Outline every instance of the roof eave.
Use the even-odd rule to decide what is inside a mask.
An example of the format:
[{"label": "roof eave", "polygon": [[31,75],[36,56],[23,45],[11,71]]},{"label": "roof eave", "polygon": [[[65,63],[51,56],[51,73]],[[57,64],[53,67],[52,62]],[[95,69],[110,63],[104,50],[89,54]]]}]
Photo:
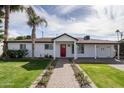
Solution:
[{"label": "roof eave", "polygon": [[63,34],[58,36],[52,39],[53,40],[54,40],[64,35],[66,35],[78,41],[78,39],[69,35],[65,33]]}]

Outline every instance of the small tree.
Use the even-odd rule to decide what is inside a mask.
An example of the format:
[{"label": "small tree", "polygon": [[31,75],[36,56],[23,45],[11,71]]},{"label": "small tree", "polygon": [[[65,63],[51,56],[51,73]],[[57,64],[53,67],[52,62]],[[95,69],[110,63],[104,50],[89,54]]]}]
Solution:
[{"label": "small tree", "polygon": [[16,40],[20,40],[31,39],[31,36],[29,35],[25,36],[19,36],[14,39]]}]

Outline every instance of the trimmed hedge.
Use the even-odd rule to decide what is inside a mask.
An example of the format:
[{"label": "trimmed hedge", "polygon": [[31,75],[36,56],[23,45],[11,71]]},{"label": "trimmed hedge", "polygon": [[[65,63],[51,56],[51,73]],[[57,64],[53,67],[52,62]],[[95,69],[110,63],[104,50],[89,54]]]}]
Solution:
[{"label": "trimmed hedge", "polygon": [[28,50],[7,50],[7,56],[10,58],[21,58],[25,57],[28,53]]}]

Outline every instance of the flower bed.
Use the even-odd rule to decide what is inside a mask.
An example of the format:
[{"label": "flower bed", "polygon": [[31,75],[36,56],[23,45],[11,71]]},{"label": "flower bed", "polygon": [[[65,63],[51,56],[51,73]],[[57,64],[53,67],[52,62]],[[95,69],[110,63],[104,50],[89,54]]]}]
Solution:
[{"label": "flower bed", "polygon": [[72,63],[71,65],[73,70],[75,74],[74,73],[75,77],[79,83],[80,85],[80,87],[85,88],[90,88],[91,86],[90,87],[90,82],[88,80],[87,76],[85,76],[83,72],[79,70],[77,66],[76,67],[75,63]]}]

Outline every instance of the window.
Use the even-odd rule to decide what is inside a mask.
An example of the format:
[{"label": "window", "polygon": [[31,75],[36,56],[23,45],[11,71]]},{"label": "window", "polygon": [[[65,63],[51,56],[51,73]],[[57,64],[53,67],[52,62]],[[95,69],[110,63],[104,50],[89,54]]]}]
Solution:
[{"label": "window", "polygon": [[74,54],[74,44],[72,44],[72,54]]},{"label": "window", "polygon": [[79,54],[82,53],[80,54],[84,53],[84,45],[82,44],[78,44],[78,52]]},{"label": "window", "polygon": [[51,44],[45,44],[45,49],[48,50],[52,50],[53,49],[53,45]]},{"label": "window", "polygon": [[68,44],[68,47],[70,47],[70,44]]},{"label": "window", "polygon": [[104,51],[104,48],[101,48],[101,51]]},{"label": "window", "polygon": [[20,48],[21,50],[25,50],[26,48],[26,44],[20,44]]}]

